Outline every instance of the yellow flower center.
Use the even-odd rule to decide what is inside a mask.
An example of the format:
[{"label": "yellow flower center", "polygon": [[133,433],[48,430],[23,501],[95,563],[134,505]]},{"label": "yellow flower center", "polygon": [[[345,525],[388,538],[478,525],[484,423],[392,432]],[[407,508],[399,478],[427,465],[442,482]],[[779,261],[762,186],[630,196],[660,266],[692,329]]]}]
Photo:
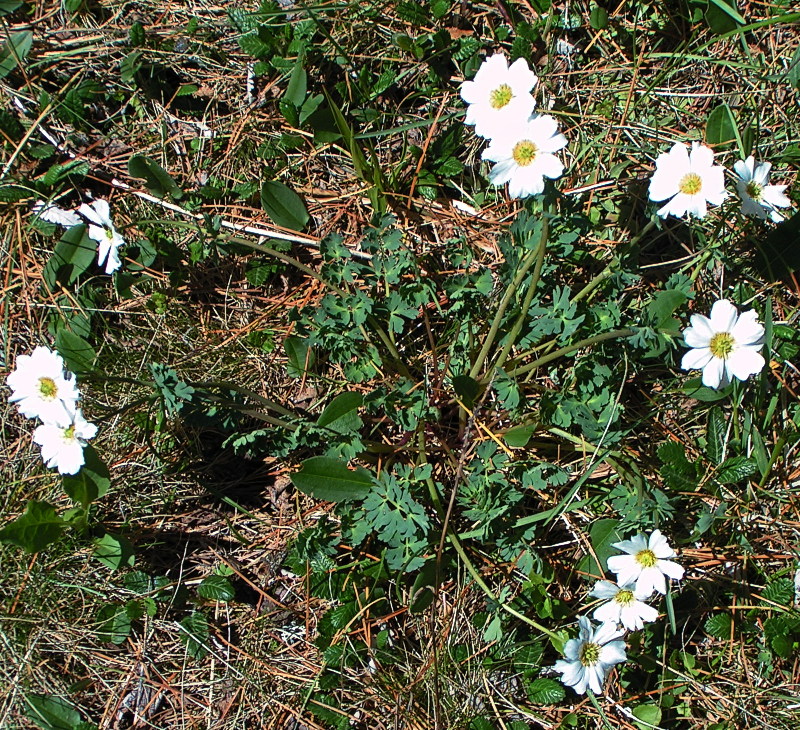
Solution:
[{"label": "yellow flower center", "polygon": [[746,191],[747,195],[755,201],[758,202],[760,201],[763,193],[763,187],[754,181],[749,181],[746,186]]},{"label": "yellow flower center", "polygon": [[70,441],[75,439],[75,428],[74,424],[67,427],[69,428],[64,429],[64,439]]},{"label": "yellow flower center", "polygon": [[614,600],[619,604],[623,606],[627,606],[632,604],[635,600],[633,592],[629,590],[620,590],[616,595]]},{"label": "yellow flower center", "polygon": [[724,360],[728,358],[732,352],[734,347],[734,339],[730,333],[726,332],[720,332],[713,336],[709,344],[709,348],[712,354],[716,357]]},{"label": "yellow flower center", "polygon": [[657,558],[652,550],[646,549],[636,553],[635,560],[644,568],[651,568],[655,566],[657,562]]},{"label": "yellow flower center", "polygon": [[106,237],[110,240],[113,239],[114,235],[113,231],[109,227],[104,229]]},{"label": "yellow flower center", "polygon": [[54,380],[48,377],[41,377],[39,380],[39,389],[42,399],[49,401],[55,400],[58,391],[57,386]]},{"label": "yellow flower center", "polygon": [[700,192],[702,185],[702,181],[699,175],[695,173],[688,173],[680,180],[679,187],[680,192],[689,195],[694,195]]},{"label": "yellow flower center", "polygon": [[579,657],[580,663],[584,666],[592,666],[599,661],[601,647],[595,643],[584,643],[580,650]]},{"label": "yellow flower center", "polygon": [[510,102],[513,97],[512,89],[507,84],[503,84],[490,92],[490,106],[495,109],[500,109],[504,107]]},{"label": "yellow flower center", "polygon": [[521,167],[525,167],[531,164],[537,156],[539,151],[536,145],[531,140],[524,140],[517,143],[514,147],[512,152],[512,156],[515,162]]}]

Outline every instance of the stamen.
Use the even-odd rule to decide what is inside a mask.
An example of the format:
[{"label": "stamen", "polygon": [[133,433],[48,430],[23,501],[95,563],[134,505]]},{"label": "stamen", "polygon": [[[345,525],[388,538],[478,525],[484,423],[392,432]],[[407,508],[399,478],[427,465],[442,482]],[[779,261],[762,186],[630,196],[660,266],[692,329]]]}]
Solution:
[{"label": "stamen", "polygon": [[48,377],[41,377],[39,380],[39,389],[41,396],[44,400],[51,401],[57,397],[58,388],[54,380]]},{"label": "stamen", "polygon": [[643,568],[651,568],[655,566],[658,560],[652,550],[646,549],[636,553],[635,559]]},{"label": "stamen", "polygon": [[525,167],[531,164],[536,158],[538,154],[538,148],[531,140],[524,140],[517,143],[514,147],[512,152],[512,156],[515,162],[521,167]]},{"label": "stamen", "polygon": [[711,339],[709,344],[709,348],[712,354],[717,358],[725,360],[730,356],[734,348],[734,339],[730,333],[726,332],[721,332],[714,335]]},{"label": "stamen", "polygon": [[507,84],[503,84],[490,92],[490,106],[495,109],[500,109],[506,106],[513,99],[513,93],[511,88]]},{"label": "stamen", "polygon": [[584,666],[592,666],[598,662],[600,655],[600,646],[595,643],[584,643],[580,650],[579,657],[580,663]]},{"label": "stamen", "polygon": [[694,195],[700,192],[702,187],[702,179],[695,173],[688,173],[680,180],[679,187],[680,192],[689,195]]}]

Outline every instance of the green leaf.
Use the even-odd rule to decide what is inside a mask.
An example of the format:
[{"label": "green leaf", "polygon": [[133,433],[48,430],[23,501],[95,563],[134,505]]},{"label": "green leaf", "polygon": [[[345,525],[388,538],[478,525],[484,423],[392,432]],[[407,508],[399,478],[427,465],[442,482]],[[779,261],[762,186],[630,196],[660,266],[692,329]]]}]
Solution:
[{"label": "green leaf", "polygon": [[302,63],[302,58],[298,58],[292,71],[286,90],[283,95],[283,100],[290,102],[295,108],[299,109],[302,105],[305,99],[307,91],[307,75]]},{"label": "green leaf", "polygon": [[291,230],[300,231],[304,228],[310,217],[305,205],[299,195],[282,183],[275,181],[268,181],[262,184],[261,193],[262,206],[273,222],[277,225]]},{"label": "green leaf", "polygon": [[650,303],[647,309],[652,321],[652,327],[659,329],[664,329],[677,330],[679,324],[677,320],[673,318],[674,312],[686,302],[687,298],[685,293],[676,289],[668,289],[658,293]]},{"label": "green leaf", "polygon": [[661,721],[662,713],[660,707],[652,703],[647,703],[636,706],[632,709],[632,713],[640,722],[635,722],[636,727],[640,730],[651,730],[658,727]]},{"label": "green leaf", "polygon": [[522,448],[526,446],[535,430],[534,425],[524,425],[515,427],[506,432],[503,437],[509,447],[514,448]]},{"label": "green leaf", "polygon": [[9,542],[18,546],[31,553],[39,552],[60,537],[64,527],[64,521],[56,512],[54,507],[46,502],[34,501],[28,501],[25,513],[12,522],[8,524],[0,530],[0,541]]},{"label": "green leaf", "polygon": [[185,646],[189,655],[196,660],[202,659],[207,653],[207,647],[209,635],[208,623],[203,613],[196,611],[180,620],[180,626],[184,629],[180,633],[180,637],[182,642]]},{"label": "green leaf", "polygon": [[110,485],[110,473],[108,468],[91,445],[87,445],[84,449],[84,464],[76,475],[62,475],[62,485],[66,493],[76,502],[85,508],[90,504],[106,494]]},{"label": "green leaf", "polygon": [[686,459],[685,448],[682,444],[672,441],[668,441],[658,447],[657,453],[662,463],[660,473],[668,486],[677,491],[693,490],[697,484],[697,474],[694,464]]},{"label": "green leaf", "polygon": [[788,219],[771,228],[767,235],[756,241],[756,249],[757,255],[754,263],[759,273],[770,281],[776,282],[788,277],[793,273],[800,270],[800,211]]},{"label": "green leaf", "polygon": [[355,471],[348,469],[346,464],[336,459],[322,456],[310,458],[302,463],[300,471],[291,474],[291,481],[297,489],[318,499],[335,502],[360,499],[366,496],[372,488],[373,484],[372,475],[365,469],[358,467]]},{"label": "green leaf", "polygon": [[96,633],[99,640],[103,642],[107,642],[115,644],[123,644],[131,633],[132,621],[126,607],[115,604],[105,604],[99,610],[96,617],[97,625]]},{"label": "green leaf", "polygon": [[708,0],[708,5],[705,14],[706,21],[713,32],[720,35],[734,30],[740,25],[745,25],[746,21],[739,13],[736,6],[736,0]]},{"label": "green leaf", "polygon": [[724,443],[727,430],[726,420],[721,408],[717,407],[713,407],[708,411],[707,430],[706,438],[707,442],[706,450],[709,458],[715,465],[721,464],[724,448]]},{"label": "green leaf", "polygon": [[313,366],[315,360],[313,350],[310,350],[307,340],[294,336],[290,336],[285,339],[284,346],[288,361],[287,366],[287,376],[294,378],[302,378],[307,371]]},{"label": "green leaf", "polygon": [[146,187],[153,195],[162,198],[168,193],[174,200],[180,200],[183,196],[183,192],[168,173],[156,162],[142,155],[135,155],[130,158],[128,165],[128,172],[132,177],[144,179]]},{"label": "green leaf", "polygon": [[712,110],[707,118],[705,135],[707,143],[712,146],[722,145],[727,144],[737,139],[737,130],[736,123],[733,113],[728,105],[723,103],[719,105]]},{"label": "green leaf", "polygon": [[33,35],[31,31],[22,31],[10,35],[0,50],[0,79],[4,78],[15,69],[20,62],[26,58],[31,48],[33,40]]},{"label": "green leaf", "polygon": [[789,84],[796,89],[800,89],[800,46],[798,46],[785,73],[786,79]]},{"label": "green leaf", "polygon": [[97,256],[97,244],[86,235],[87,228],[84,224],[67,230],[56,245],[52,255],[48,260],[43,271],[43,279],[50,292],[58,291],[58,282],[69,288],[79,277],[91,267]]},{"label": "green leaf", "polygon": [[463,402],[466,407],[470,409],[474,409],[475,400],[481,391],[481,386],[477,381],[467,375],[459,375],[452,378],[453,388],[456,394]]},{"label": "green leaf", "polygon": [[564,699],[565,693],[564,687],[561,683],[549,678],[537,678],[526,685],[526,691],[531,702],[538,705],[553,705],[558,703]]},{"label": "green leaf", "polygon": [[112,570],[117,570],[122,567],[132,567],[135,559],[135,553],[133,545],[128,539],[123,536],[107,533],[100,538],[94,540],[94,554],[98,561],[107,567]]},{"label": "green leaf", "polygon": [[589,22],[592,29],[597,30],[601,30],[606,28],[608,24],[608,11],[596,5],[593,5],[590,12]]},{"label": "green leaf", "polygon": [[718,613],[709,617],[705,623],[705,631],[712,636],[718,639],[727,640],[731,638],[732,625],[733,623],[731,614],[725,613]]},{"label": "green leaf", "polygon": [[206,599],[224,602],[230,602],[235,596],[235,591],[229,580],[225,577],[220,575],[210,575],[203,579],[199,585],[197,591],[200,596]]},{"label": "green leaf", "polygon": [[80,715],[73,705],[63,698],[51,695],[33,694],[28,694],[24,696],[26,704],[24,711],[26,716],[37,726],[43,730],[73,730],[81,721]]},{"label": "green leaf", "polygon": [[[597,559],[590,554],[585,555],[578,563],[578,570],[596,576],[603,576],[608,557],[619,553],[616,549],[612,547],[612,543],[622,541],[622,537],[619,533],[620,521],[609,518],[604,518],[595,521],[590,528],[590,540]],[[597,560],[601,562],[599,566]]]},{"label": "green leaf", "polygon": [[363,395],[353,392],[345,392],[336,396],[319,417],[317,425],[328,428],[338,433],[344,434],[357,432],[364,423],[357,412],[363,401]]},{"label": "green leaf", "polygon": [[755,459],[742,456],[737,456],[726,460],[720,467],[715,477],[721,484],[728,485],[738,483],[752,476],[759,470]]},{"label": "green leaf", "polygon": [[22,5],[22,0],[0,0],[0,17],[7,15],[13,12],[17,9]]},{"label": "green leaf", "polygon": [[762,594],[763,598],[772,604],[776,604],[787,607],[791,607],[794,596],[794,581],[788,578],[778,578],[771,581],[765,588]]},{"label": "green leaf", "polygon": [[55,340],[55,348],[64,360],[68,369],[76,373],[90,372],[93,368],[93,364],[96,357],[96,353],[89,343],[81,337],[66,329],[58,329]]}]

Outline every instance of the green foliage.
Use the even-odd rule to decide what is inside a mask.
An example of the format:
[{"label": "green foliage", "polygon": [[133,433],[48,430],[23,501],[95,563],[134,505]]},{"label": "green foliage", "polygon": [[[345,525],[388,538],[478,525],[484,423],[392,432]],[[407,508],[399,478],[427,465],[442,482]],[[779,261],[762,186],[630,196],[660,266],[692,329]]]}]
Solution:
[{"label": "green foliage", "polygon": [[300,196],[284,184],[276,181],[265,181],[261,189],[261,198],[262,206],[274,223],[284,228],[297,231],[302,231],[309,219],[309,214]]},{"label": "green foliage", "polygon": [[0,50],[0,79],[6,77],[22,63],[30,51],[33,41],[33,35],[31,31],[23,31],[9,34],[7,39]]},{"label": "green foliage", "polygon": [[21,516],[4,526],[0,531],[0,541],[12,543],[31,553],[39,552],[59,538],[64,530],[65,522],[57,513],[53,506],[45,502],[32,500],[28,502],[25,512]]},{"label": "green foliage", "polygon": [[180,200],[183,196],[183,192],[171,176],[155,161],[142,155],[133,155],[128,161],[128,172],[132,177],[144,179],[148,189],[152,194],[162,198],[168,195],[175,200]]},{"label": "green foliage", "polygon": [[314,457],[303,462],[300,470],[292,474],[291,479],[295,487],[302,492],[323,500],[338,502],[363,498],[370,491],[372,484],[372,478],[368,471],[360,467],[355,470],[348,469],[346,464],[336,459],[328,457]]},{"label": "green foliage", "polygon": [[76,730],[83,725],[87,730],[93,726],[81,723],[81,715],[74,706],[64,698],[54,695],[45,695],[33,693],[24,694],[25,709],[24,710],[26,717],[42,730]]},{"label": "green foliage", "polygon": [[207,619],[201,611],[194,611],[179,621],[180,629],[180,638],[186,649],[187,654],[195,660],[201,660],[208,652],[209,630]]}]

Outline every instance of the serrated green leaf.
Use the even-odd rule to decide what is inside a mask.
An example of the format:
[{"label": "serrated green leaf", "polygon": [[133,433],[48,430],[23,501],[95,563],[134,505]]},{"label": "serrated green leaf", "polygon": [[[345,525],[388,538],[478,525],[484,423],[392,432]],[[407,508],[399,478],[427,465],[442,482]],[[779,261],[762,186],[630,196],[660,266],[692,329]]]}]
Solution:
[{"label": "serrated green leaf", "polygon": [[705,137],[708,144],[714,146],[727,144],[736,140],[737,136],[736,127],[736,123],[733,113],[728,105],[723,103],[719,105],[711,111],[707,119],[706,124]]},{"label": "serrated green leaf", "polygon": [[81,337],[66,329],[58,329],[55,340],[55,348],[64,360],[68,369],[76,373],[83,373],[92,371],[96,354],[91,345]]},{"label": "serrated green leaf", "polygon": [[207,647],[209,635],[209,630],[207,620],[203,613],[196,611],[180,620],[180,625],[183,629],[180,633],[180,638],[190,656],[197,660],[201,659],[206,655],[208,651]]},{"label": "serrated green leaf", "polygon": [[224,602],[230,602],[235,596],[235,591],[229,580],[225,577],[220,575],[210,575],[202,580],[197,589],[200,596],[206,599]]},{"label": "serrated green leaf", "polygon": [[732,616],[727,613],[720,613],[710,616],[705,623],[705,631],[716,638],[726,640],[731,638],[732,623]]},{"label": "serrated green leaf", "polygon": [[719,465],[722,461],[727,425],[726,420],[721,408],[717,407],[712,407],[708,413],[706,438],[707,442],[706,450],[709,458],[715,465]]},{"label": "serrated green leaf", "polygon": [[74,730],[76,726],[81,720],[80,714],[73,705],[63,698],[54,695],[28,694],[24,696],[26,705],[24,710],[25,714],[35,725],[43,730]]},{"label": "serrated green leaf", "polygon": [[526,685],[526,691],[531,702],[538,705],[553,705],[563,700],[566,694],[563,686],[561,683],[549,678],[537,678]]},{"label": "serrated green leaf", "polygon": [[3,45],[2,49],[0,49],[0,79],[4,78],[15,69],[20,62],[26,58],[32,46],[33,40],[33,35],[31,31],[23,31],[11,34]]},{"label": "serrated green leaf", "polygon": [[310,217],[305,205],[299,195],[282,183],[275,181],[268,181],[262,184],[261,193],[262,207],[276,225],[292,230],[301,231],[307,223]]},{"label": "serrated green leaf", "polygon": [[128,172],[132,177],[144,179],[145,185],[152,194],[161,198],[168,194],[175,200],[180,200],[183,196],[183,192],[166,170],[153,160],[141,155],[134,155],[129,159]]},{"label": "serrated green leaf", "polygon": [[358,408],[363,404],[363,397],[360,393],[350,392],[345,392],[337,395],[334,399],[324,410],[317,422],[318,426],[327,428],[341,434],[352,433],[358,431],[364,423],[358,414]]},{"label": "serrated green leaf", "polygon": [[372,488],[373,482],[371,474],[360,466],[355,470],[350,470],[345,463],[333,458],[325,457],[314,457],[303,462],[300,470],[291,475],[291,481],[298,490],[321,500],[338,502],[364,498]]},{"label": "serrated green leaf", "polygon": [[60,537],[64,527],[64,521],[56,512],[54,507],[46,502],[36,501],[29,501],[23,514],[15,520],[0,529],[0,541],[8,542],[16,545],[31,553],[39,552]]},{"label": "serrated green leaf", "polygon": [[123,536],[110,533],[106,533],[101,537],[94,540],[94,554],[96,559],[111,570],[117,570],[122,567],[132,567],[135,559],[135,551],[131,542]]},{"label": "serrated green leaf", "polygon": [[788,578],[778,578],[769,582],[762,592],[763,598],[771,603],[787,607],[791,606],[794,598],[794,581]]},{"label": "serrated green leaf", "polygon": [[108,468],[91,445],[87,445],[84,449],[84,464],[76,475],[62,475],[62,485],[66,493],[76,502],[85,508],[90,504],[106,494],[110,485],[110,473]]}]

